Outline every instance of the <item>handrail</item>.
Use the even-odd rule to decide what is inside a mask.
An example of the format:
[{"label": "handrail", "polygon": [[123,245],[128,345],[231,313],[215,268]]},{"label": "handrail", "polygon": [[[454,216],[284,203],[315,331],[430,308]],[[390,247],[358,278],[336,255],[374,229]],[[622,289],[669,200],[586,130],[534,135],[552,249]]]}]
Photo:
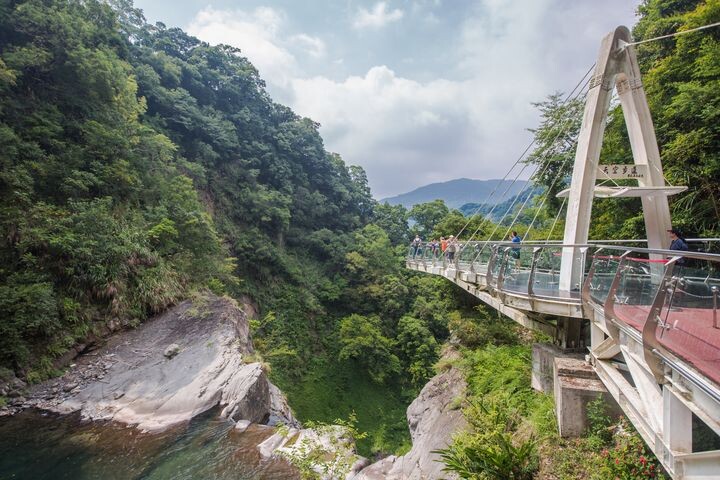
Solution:
[{"label": "handrail", "polygon": [[[561,244],[542,242],[529,242],[517,243],[501,241],[497,242],[492,242],[490,246],[506,246],[516,248],[551,247],[566,248],[581,248],[585,247],[592,248],[600,248],[612,250],[617,250],[660,255],[669,257],[678,256],[701,260],[720,261],[720,254],[704,252],[683,251],[664,249],[653,249],[638,247],[623,247],[615,245],[609,245],[589,243],[581,244]],[[420,244],[421,248],[429,245],[426,241]]]},{"label": "handrail", "polygon": [[667,351],[659,342],[657,336],[657,328],[659,324],[661,310],[665,302],[666,294],[672,283],[672,274],[674,266],[681,257],[673,257],[665,266],[665,272],[656,292],[655,296],[642,330],[642,335],[645,359],[653,374],[658,380],[662,380],[664,373],[662,367],[653,354],[653,350],[663,351]]},{"label": "handrail", "polygon": [[530,273],[529,272],[527,290],[529,296],[534,296],[534,291],[533,287],[536,270],[537,262],[540,253],[544,247],[535,247],[533,250],[533,254]]}]

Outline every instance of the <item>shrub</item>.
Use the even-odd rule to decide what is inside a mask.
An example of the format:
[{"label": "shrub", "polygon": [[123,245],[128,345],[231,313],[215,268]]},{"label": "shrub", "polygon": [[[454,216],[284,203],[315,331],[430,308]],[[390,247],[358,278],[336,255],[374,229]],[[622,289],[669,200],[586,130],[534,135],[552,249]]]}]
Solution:
[{"label": "shrub", "polygon": [[467,444],[461,442],[455,443],[448,449],[437,451],[445,464],[444,470],[458,474],[462,479],[515,480],[531,480],[538,469],[537,443],[533,438],[522,440],[516,440],[508,433],[496,433],[488,438],[484,438],[482,442],[472,441]]},{"label": "shrub", "polygon": [[598,480],[609,478],[619,478],[625,480],[658,479],[666,478],[658,461],[626,419],[622,418],[617,427],[613,446],[601,452],[602,465],[594,478]]},{"label": "shrub", "polygon": [[492,317],[488,315],[474,316],[463,316],[460,312],[456,311],[449,314],[448,330],[450,330],[453,340],[462,345],[469,348],[479,348],[489,344],[498,345],[505,345],[517,343],[518,339],[516,331],[516,327],[513,322],[505,318]]}]

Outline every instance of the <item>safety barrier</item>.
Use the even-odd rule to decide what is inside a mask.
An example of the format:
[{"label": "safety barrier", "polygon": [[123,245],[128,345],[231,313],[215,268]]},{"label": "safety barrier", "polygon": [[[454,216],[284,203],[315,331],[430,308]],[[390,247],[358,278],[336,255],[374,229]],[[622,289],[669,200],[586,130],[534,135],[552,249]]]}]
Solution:
[{"label": "safety barrier", "polygon": [[[479,288],[497,295],[518,297],[530,300],[545,300],[602,309],[606,320],[641,335],[646,348],[666,361],[679,360],[695,369],[703,376],[720,386],[720,319],[718,313],[720,290],[720,254],[658,250],[637,247],[638,241],[630,241],[636,245],[600,244],[566,245],[556,243],[458,242],[449,247],[455,252],[441,252],[439,245],[429,242],[411,246],[407,259],[408,265],[428,271],[435,269],[456,274],[473,275]],[[564,249],[574,249],[575,259],[583,264],[583,286],[569,291],[561,291],[559,280],[561,254]]]}]

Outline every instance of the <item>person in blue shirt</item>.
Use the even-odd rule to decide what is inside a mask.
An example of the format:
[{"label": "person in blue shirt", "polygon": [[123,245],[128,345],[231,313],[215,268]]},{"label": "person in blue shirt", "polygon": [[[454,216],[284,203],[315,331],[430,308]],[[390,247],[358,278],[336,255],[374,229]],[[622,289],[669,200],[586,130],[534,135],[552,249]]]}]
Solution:
[{"label": "person in blue shirt", "polygon": [[[687,244],[685,240],[677,229],[673,228],[673,229],[668,230],[671,239],[671,243],[668,250],[688,251],[689,249]],[[685,265],[685,258],[681,258],[675,263],[678,265]]]},{"label": "person in blue shirt", "polygon": [[[515,263],[516,267],[520,267],[520,248],[513,247],[510,252],[510,256],[515,259]],[[517,244],[521,243],[521,239],[516,231],[512,231],[511,238],[511,242]]]}]

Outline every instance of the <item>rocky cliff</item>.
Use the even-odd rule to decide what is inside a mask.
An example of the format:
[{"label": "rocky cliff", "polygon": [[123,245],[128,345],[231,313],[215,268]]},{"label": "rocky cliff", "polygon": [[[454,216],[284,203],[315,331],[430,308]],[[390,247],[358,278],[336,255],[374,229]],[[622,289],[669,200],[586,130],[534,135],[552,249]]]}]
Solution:
[{"label": "rocky cliff", "polygon": [[[432,378],[407,409],[407,418],[413,444],[411,450],[403,456],[390,456],[370,465],[367,459],[357,456],[351,437],[342,427],[329,426],[318,429],[280,429],[257,447],[265,459],[275,456],[283,456],[292,463],[308,467],[325,480],[337,479],[354,480],[419,480],[448,479],[456,477],[443,471],[444,466],[433,451],[447,447],[451,442],[453,434],[465,428],[467,424],[457,401],[462,398],[466,385],[463,374],[459,369],[452,367]],[[444,357],[455,357],[456,353],[449,350]]]},{"label": "rocky cliff", "polygon": [[33,406],[60,413],[80,412],[85,419],[110,420],[136,426],[142,430],[159,431],[189,419],[218,405],[222,407],[221,416],[237,421],[246,420],[255,423],[275,423],[279,421],[291,425],[297,424],[280,390],[270,383],[260,363],[256,363],[247,320],[243,311],[231,299],[208,296],[192,302],[184,302],[136,329],[115,335],[101,349],[79,358],[62,378],[42,385],[33,390],[29,403]]},{"label": "rocky cliff", "polygon": [[408,479],[426,480],[455,477],[442,471],[444,466],[433,451],[447,447],[451,441],[453,434],[465,428],[467,424],[457,401],[464,391],[466,384],[461,371],[454,367],[435,376],[424,386],[419,395],[407,409],[407,417],[412,440],[412,449],[404,456],[389,456],[361,470],[352,480],[393,480]]},{"label": "rocky cliff", "polygon": [[413,446],[406,455],[388,457],[368,466],[369,462],[356,454],[353,441],[341,427],[328,426],[317,430],[301,430],[280,390],[269,381],[260,363],[256,363],[246,313],[232,300],[211,295],[182,303],[136,329],[116,334],[100,349],[78,357],[62,377],[34,387],[18,408],[33,407],[60,413],[79,412],[86,419],[109,420],[135,426],[146,431],[160,431],[189,420],[199,414],[219,405],[221,416],[237,423],[236,430],[243,433],[251,424],[286,425],[281,430],[259,425],[264,433],[258,451],[262,457],[281,456],[298,465],[313,457],[312,468],[324,478],[342,478],[359,480],[400,479],[436,479],[448,477],[433,451],[448,446],[453,434],[467,425],[457,403],[466,386],[462,373],[457,368],[451,368],[432,378],[406,410]]}]

